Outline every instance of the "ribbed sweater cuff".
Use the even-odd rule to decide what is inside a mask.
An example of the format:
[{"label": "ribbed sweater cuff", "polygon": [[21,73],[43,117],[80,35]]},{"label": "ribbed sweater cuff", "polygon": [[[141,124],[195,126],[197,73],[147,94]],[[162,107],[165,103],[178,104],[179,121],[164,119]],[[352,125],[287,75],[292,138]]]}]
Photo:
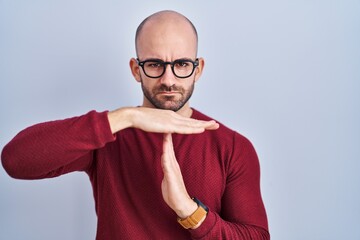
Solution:
[{"label": "ribbed sweater cuff", "polygon": [[214,212],[210,211],[209,211],[206,218],[200,226],[196,229],[189,230],[193,239],[200,239],[206,236],[212,230],[215,225],[217,220],[217,216]]}]

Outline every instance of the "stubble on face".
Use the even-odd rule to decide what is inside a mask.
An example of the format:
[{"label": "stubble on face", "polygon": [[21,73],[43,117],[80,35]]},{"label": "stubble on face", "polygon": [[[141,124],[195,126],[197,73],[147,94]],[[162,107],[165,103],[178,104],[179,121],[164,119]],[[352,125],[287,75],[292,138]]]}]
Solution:
[{"label": "stubble on face", "polygon": [[[167,86],[163,84],[158,87],[155,87],[152,89],[147,88],[144,84],[141,78],[141,85],[144,96],[155,108],[167,110],[171,110],[175,112],[179,110],[188,102],[192,95],[194,90],[195,84],[194,80],[188,89],[184,89],[183,87],[177,86],[175,84],[171,86]],[[168,95],[163,93],[173,93]]]}]

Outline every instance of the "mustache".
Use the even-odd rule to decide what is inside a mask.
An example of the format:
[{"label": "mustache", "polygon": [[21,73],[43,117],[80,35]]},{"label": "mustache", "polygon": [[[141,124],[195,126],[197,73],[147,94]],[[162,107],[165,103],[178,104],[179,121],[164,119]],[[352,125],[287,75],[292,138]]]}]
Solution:
[{"label": "mustache", "polygon": [[170,86],[169,86],[162,84],[157,90],[157,91],[164,92],[179,91],[183,90],[181,88],[176,86],[175,84]]}]

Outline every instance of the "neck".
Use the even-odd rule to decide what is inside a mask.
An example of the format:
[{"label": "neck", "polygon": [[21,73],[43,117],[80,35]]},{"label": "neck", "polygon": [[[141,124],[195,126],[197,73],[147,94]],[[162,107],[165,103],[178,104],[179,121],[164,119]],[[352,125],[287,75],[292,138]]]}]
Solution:
[{"label": "neck", "polygon": [[178,114],[184,117],[189,117],[189,119],[192,115],[193,110],[190,108],[189,103],[188,101],[182,108],[177,111]]}]

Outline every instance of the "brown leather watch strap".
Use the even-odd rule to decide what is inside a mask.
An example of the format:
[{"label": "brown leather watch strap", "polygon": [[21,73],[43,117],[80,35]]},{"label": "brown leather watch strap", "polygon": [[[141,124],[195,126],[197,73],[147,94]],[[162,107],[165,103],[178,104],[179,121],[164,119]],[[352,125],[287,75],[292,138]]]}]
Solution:
[{"label": "brown leather watch strap", "polygon": [[186,229],[188,229],[194,227],[207,215],[207,211],[200,205],[198,205],[198,207],[196,211],[191,215],[188,217],[184,219],[178,218],[177,222],[178,221],[180,225]]}]

